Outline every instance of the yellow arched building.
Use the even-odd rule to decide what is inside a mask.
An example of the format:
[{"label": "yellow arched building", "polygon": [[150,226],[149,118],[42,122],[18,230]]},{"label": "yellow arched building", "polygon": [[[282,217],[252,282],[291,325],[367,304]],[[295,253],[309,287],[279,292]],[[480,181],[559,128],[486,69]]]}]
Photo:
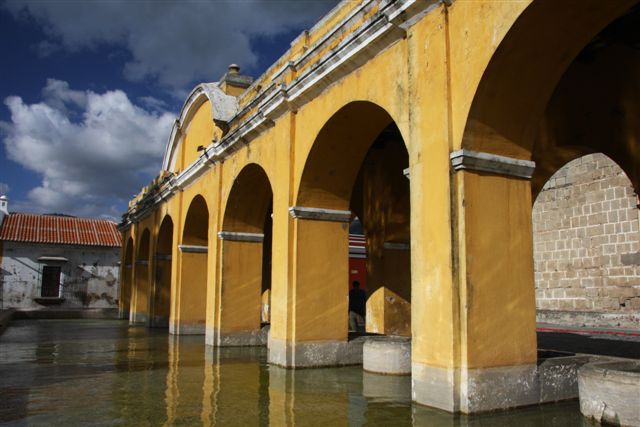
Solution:
[{"label": "yellow arched building", "polygon": [[[201,84],[189,95],[170,135],[160,176],[131,203],[121,229],[124,234],[121,310],[133,322],[167,325],[173,334],[205,334],[208,345],[253,345],[261,343],[261,306],[270,300],[269,362],[288,367],[332,365],[353,362],[347,331],[348,224],[356,215],[362,220],[367,238],[370,283],[367,305],[367,331],[412,336],[413,400],[450,411],[468,413],[538,402],[536,381],[528,381],[537,367],[531,213],[532,199],[560,166],[589,152],[604,152],[621,166],[638,189],[639,165],[640,58],[637,31],[640,15],[636,0],[441,0],[362,0],[343,2],[292,43],[288,52],[252,84],[233,67],[218,83]],[[509,399],[491,398],[500,389]]]}]

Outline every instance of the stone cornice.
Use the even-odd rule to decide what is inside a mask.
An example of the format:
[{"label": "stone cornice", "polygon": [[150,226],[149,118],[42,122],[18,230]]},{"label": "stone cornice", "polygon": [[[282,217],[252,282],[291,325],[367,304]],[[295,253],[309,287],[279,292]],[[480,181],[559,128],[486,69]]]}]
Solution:
[{"label": "stone cornice", "polygon": [[207,246],[197,245],[178,245],[179,250],[183,253],[206,253],[208,252],[208,248]]},{"label": "stone cornice", "polygon": [[535,168],[535,162],[526,160],[516,159],[510,157],[463,149],[450,153],[451,165],[454,171],[467,170],[484,172],[527,179],[531,179]]},{"label": "stone cornice", "polygon": [[351,221],[352,212],[348,211],[330,209],[307,207],[294,206],[289,208],[289,212],[292,218],[308,220],[328,221],[335,222],[343,222],[347,223]]},{"label": "stone cornice", "polygon": [[264,234],[262,233],[236,232],[226,231],[221,231],[217,233],[220,240],[243,242],[262,243],[264,239]]}]

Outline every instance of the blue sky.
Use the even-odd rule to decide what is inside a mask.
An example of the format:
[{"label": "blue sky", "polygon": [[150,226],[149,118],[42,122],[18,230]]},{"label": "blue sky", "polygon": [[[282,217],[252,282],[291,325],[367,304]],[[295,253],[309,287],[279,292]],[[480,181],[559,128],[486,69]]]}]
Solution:
[{"label": "blue sky", "polygon": [[243,73],[257,77],[288,48],[290,42],[305,29],[309,28],[336,4],[338,0],[183,0],[93,0],[0,0],[0,192],[9,195],[9,211],[60,213],[117,218],[125,211],[127,200],[159,172],[161,158],[171,126],[188,92],[200,81],[217,81],[231,62],[241,64]]}]

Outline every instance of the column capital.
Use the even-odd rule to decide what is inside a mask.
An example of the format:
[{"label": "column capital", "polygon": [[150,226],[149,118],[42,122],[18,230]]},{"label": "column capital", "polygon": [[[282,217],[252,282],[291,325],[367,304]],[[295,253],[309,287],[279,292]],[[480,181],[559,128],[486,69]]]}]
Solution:
[{"label": "column capital", "polygon": [[464,170],[468,170],[493,173],[500,175],[509,176],[527,179],[531,179],[535,168],[535,162],[526,160],[517,159],[490,153],[462,149],[452,152],[450,155],[451,164],[454,171]]},{"label": "column capital", "polygon": [[323,221],[340,222],[349,223],[351,220],[352,211],[344,210],[339,210],[319,208],[305,207],[295,206],[289,208],[289,212],[292,218]]},{"label": "column capital", "polygon": [[236,232],[228,231],[221,231],[217,233],[220,240],[247,242],[262,243],[264,239],[264,234],[262,233]]},{"label": "column capital", "polygon": [[179,250],[184,253],[206,253],[208,252],[208,248],[207,246],[197,245],[178,245]]}]

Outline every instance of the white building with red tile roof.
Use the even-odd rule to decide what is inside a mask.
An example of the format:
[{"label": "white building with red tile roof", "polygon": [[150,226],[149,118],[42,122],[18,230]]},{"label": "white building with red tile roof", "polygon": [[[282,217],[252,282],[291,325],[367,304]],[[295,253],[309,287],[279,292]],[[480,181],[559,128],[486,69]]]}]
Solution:
[{"label": "white building with red tile roof", "polygon": [[0,200],[0,309],[13,308],[19,310],[68,310],[105,309],[117,315],[117,305],[119,285],[119,263],[121,244],[121,236],[115,222],[102,219],[81,218],[59,215],[47,215],[23,213],[8,213],[8,200],[3,196]]}]

